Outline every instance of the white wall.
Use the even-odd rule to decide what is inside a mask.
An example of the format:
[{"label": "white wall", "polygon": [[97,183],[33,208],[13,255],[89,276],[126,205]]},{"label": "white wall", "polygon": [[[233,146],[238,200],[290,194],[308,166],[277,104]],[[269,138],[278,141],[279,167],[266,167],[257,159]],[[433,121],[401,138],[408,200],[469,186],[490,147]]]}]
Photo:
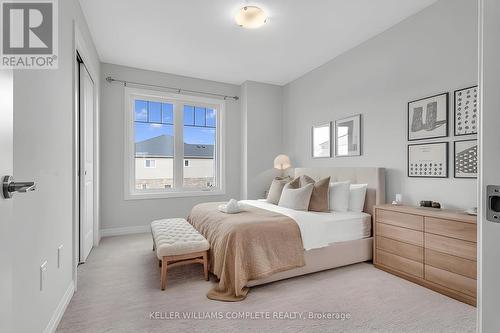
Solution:
[{"label": "white wall", "polygon": [[[72,261],[73,221],[72,202],[73,188],[72,184],[73,148],[74,68],[75,64],[73,20],[77,23],[90,48],[89,60],[94,68],[99,69],[99,60],[77,0],[59,0],[59,70],[19,70],[14,72],[14,175],[17,181],[36,181],[38,186],[35,192],[18,195],[14,198],[15,231],[13,237],[15,248],[11,249],[14,256],[14,273],[15,279],[13,284],[15,332],[40,332],[44,331],[66,292],[72,285]],[[39,292],[39,266],[45,259],[48,263],[47,278],[44,290]],[[57,268],[57,247],[63,245],[61,268]]]},{"label": "white wall", "polygon": [[[370,40],[343,54],[284,87],[284,149],[291,155],[293,166],[377,166],[387,168],[387,200],[393,200],[395,193],[402,193],[405,202],[414,204],[423,199],[439,201],[446,207],[457,207],[464,208],[477,206],[476,193],[476,180],[453,179],[453,90],[470,86],[477,83],[477,8],[475,0],[441,0]],[[450,92],[450,137],[433,141],[450,141],[449,179],[416,179],[406,177],[407,124],[407,102],[446,91]],[[311,126],[358,113],[362,113],[362,156],[325,159],[311,159]]]},{"label": "white wall", "polygon": [[282,101],[282,87],[274,85],[249,81],[245,81],[241,87],[242,93],[242,123],[241,121],[242,131],[242,198],[255,199],[263,197],[264,191],[268,189],[272,180],[278,173],[273,167],[273,160],[278,154],[282,153],[283,143],[282,112],[283,108]]},{"label": "white wall", "polygon": [[226,201],[231,198],[240,198],[240,143],[241,139],[240,130],[240,101],[226,100],[226,121],[225,125],[226,133],[226,195],[180,198],[137,200],[124,200],[124,98],[124,86],[117,83],[110,84],[103,79],[108,76],[121,79],[152,84],[178,87],[186,89],[213,92],[234,96],[240,93],[239,86],[228,84],[132,68],[109,64],[102,64],[101,135],[101,227],[108,234],[110,229],[147,226],[153,219],[173,217],[185,217],[196,203],[210,201]]}]

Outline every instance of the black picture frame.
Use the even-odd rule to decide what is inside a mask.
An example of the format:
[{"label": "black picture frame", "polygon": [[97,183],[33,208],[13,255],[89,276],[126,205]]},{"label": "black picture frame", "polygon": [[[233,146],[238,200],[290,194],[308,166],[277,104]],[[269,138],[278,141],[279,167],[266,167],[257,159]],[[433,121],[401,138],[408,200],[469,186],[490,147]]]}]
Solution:
[{"label": "black picture frame", "polygon": [[[407,151],[407,177],[410,178],[433,178],[444,179],[449,178],[449,142],[429,142],[431,143],[426,143],[408,144]],[[416,146],[427,146],[430,145],[444,145],[445,147],[445,162],[444,160],[445,167],[445,171],[446,175],[444,176],[414,176],[410,175],[410,151],[411,147]]]},{"label": "black picture frame", "polygon": [[[478,90],[478,85],[474,85],[464,88],[458,89],[454,91],[454,105],[453,109],[454,109],[453,115],[454,123],[454,136],[465,136],[474,135],[478,134],[478,133],[477,129],[478,123],[477,123],[475,132],[459,134],[457,130],[457,93],[467,90],[476,88],[474,89]],[[477,120],[479,118],[476,118],[476,122]],[[475,107],[478,108],[478,106]]]},{"label": "black picture frame", "polygon": [[[449,136],[449,92],[444,92],[442,93],[411,101],[407,103],[407,141],[415,141],[433,139],[440,138],[444,138]],[[435,98],[441,96],[445,96],[445,127],[445,135],[432,136],[419,138],[410,138],[410,130],[411,126],[410,121],[410,105],[413,103],[423,101],[429,99]]]},{"label": "black picture frame", "polygon": [[[478,163],[477,158],[477,154],[478,140],[476,139],[469,139],[465,140],[460,140],[454,141],[453,159],[454,163],[454,178],[461,179],[477,179],[477,167]],[[456,149],[457,143],[462,143],[465,142],[475,142],[476,144],[476,176],[457,176],[457,166]]]}]

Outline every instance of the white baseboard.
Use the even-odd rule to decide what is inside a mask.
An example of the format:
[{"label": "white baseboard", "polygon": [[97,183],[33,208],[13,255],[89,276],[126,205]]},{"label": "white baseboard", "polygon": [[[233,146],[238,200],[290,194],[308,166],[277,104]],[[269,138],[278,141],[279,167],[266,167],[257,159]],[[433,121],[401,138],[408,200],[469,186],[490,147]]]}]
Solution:
[{"label": "white baseboard", "polygon": [[44,333],[51,333],[55,332],[59,324],[68,305],[74,293],[75,289],[74,281],[71,282],[62,298],[61,299],[49,322],[44,331]]},{"label": "white baseboard", "polygon": [[117,228],[113,228],[101,229],[100,234],[101,237],[105,237],[121,235],[134,234],[141,233],[150,232],[151,228],[150,225],[144,225],[144,226],[122,227]]}]

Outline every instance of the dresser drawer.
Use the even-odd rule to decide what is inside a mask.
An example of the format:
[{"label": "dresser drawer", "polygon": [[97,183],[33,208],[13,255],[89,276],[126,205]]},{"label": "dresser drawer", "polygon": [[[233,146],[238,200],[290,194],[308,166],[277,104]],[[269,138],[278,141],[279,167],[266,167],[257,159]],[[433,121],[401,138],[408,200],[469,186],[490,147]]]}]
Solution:
[{"label": "dresser drawer", "polygon": [[430,266],[426,265],[425,268],[425,278],[426,280],[454,290],[473,297],[476,297],[476,287],[477,283],[476,280],[444,270]]},{"label": "dresser drawer", "polygon": [[434,234],[443,235],[448,237],[455,238],[472,242],[477,242],[477,228],[476,224],[460,222],[430,217],[425,217],[425,232]]},{"label": "dresser drawer", "polygon": [[476,248],[477,244],[472,242],[465,241],[426,233],[425,236],[425,248],[460,257],[475,261],[477,260]]},{"label": "dresser drawer", "polygon": [[376,235],[385,237],[404,242],[419,246],[423,246],[423,232],[409,229],[395,226],[377,222],[376,227]]},{"label": "dresser drawer", "polygon": [[377,209],[376,214],[376,221],[388,224],[407,228],[422,231],[423,229],[423,217],[421,216],[403,213],[390,211],[389,210]]},{"label": "dresser drawer", "polygon": [[418,277],[423,278],[424,266],[423,264],[415,261],[392,254],[381,250],[376,250],[376,263],[383,265],[401,272],[409,274]]},{"label": "dresser drawer", "polygon": [[470,260],[443,253],[428,249],[425,249],[425,264],[451,272],[465,276],[472,279],[477,279],[477,262]]},{"label": "dresser drawer", "polygon": [[376,240],[376,247],[381,250],[416,261],[422,263],[424,258],[423,254],[424,252],[422,247],[401,242],[388,238],[380,236]]}]

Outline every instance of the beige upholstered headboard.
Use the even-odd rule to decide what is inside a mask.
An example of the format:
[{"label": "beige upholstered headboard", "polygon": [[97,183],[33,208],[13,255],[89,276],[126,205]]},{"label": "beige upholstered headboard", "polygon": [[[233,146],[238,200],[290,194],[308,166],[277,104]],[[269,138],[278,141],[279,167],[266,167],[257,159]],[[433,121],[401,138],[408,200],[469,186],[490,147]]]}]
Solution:
[{"label": "beige upholstered headboard", "polygon": [[371,214],[373,214],[373,206],[385,203],[385,168],[369,167],[324,167],[320,168],[295,168],[294,173],[296,177],[303,175],[307,175],[316,180],[331,176],[331,182],[344,181],[351,181],[352,184],[368,184],[367,192],[365,201],[364,212]]}]

